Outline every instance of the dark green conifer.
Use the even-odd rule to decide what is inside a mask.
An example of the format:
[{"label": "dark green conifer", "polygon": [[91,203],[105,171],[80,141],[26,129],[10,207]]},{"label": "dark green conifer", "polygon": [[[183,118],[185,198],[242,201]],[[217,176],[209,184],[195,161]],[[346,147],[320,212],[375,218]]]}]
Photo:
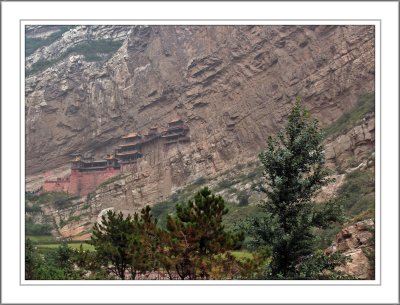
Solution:
[{"label": "dark green conifer", "polygon": [[258,155],[265,169],[265,176],[268,186],[264,191],[267,195],[267,200],[261,205],[263,209],[263,216],[253,220],[251,228],[255,241],[260,246],[270,246],[272,251],[272,262],[267,277],[276,278],[295,278],[298,266],[304,258],[310,257],[315,252],[315,228],[327,227],[334,222],[342,220],[343,214],[340,205],[333,200],[319,206],[312,202],[313,197],[317,194],[320,189],[332,180],[328,178],[329,172],[325,165],[325,159],[324,148],[322,144],[323,136],[316,120],[311,118],[308,112],[302,107],[299,98],[289,114],[287,126],[277,134],[275,138],[269,137],[267,149]]},{"label": "dark green conifer", "polygon": [[[243,238],[241,235],[237,235],[226,232],[222,223],[222,218],[228,211],[225,207],[224,200],[219,196],[215,196],[206,186],[196,194],[193,200],[189,200],[187,204],[178,204],[176,207],[177,216],[168,216],[167,224],[168,252],[168,269],[171,269],[178,274],[181,279],[209,279],[212,272],[217,269],[222,260],[218,255],[234,249],[237,242]],[[219,276],[214,273],[213,276]]]}]

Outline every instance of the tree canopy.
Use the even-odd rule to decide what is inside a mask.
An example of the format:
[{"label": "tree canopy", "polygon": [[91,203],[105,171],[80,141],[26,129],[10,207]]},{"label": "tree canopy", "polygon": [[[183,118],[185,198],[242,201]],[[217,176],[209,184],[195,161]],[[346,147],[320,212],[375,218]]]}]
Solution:
[{"label": "tree canopy", "polygon": [[332,180],[328,178],[329,172],[325,165],[325,155],[322,143],[323,135],[318,125],[318,121],[311,118],[309,112],[302,107],[299,99],[297,99],[288,117],[288,123],[274,138],[270,136],[267,142],[267,149],[259,154],[259,158],[264,168],[267,187],[263,189],[267,196],[267,200],[261,204],[263,211],[262,216],[253,220],[250,229],[257,245],[270,247],[272,251],[272,261],[265,276],[275,278],[289,278],[298,276],[298,265],[306,258],[312,256],[315,250],[315,228],[325,227],[336,221],[341,221],[343,216],[340,204],[333,200],[321,205],[313,204],[313,198],[323,186],[327,185]]}]

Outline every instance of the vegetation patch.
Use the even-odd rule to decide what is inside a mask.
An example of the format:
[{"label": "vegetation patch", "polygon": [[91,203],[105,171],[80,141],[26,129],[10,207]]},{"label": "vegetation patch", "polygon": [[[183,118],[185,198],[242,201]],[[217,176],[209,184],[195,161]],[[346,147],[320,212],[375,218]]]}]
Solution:
[{"label": "vegetation patch", "polygon": [[164,228],[166,227],[166,223],[167,215],[172,214],[174,213],[175,209],[175,207],[178,202],[174,201],[163,201],[152,206],[152,214],[156,219],[157,217],[157,224],[160,228]]},{"label": "vegetation patch", "polygon": [[241,206],[245,206],[249,204],[249,200],[250,196],[247,191],[241,191],[238,195],[238,199],[240,207]]},{"label": "vegetation patch", "polygon": [[375,181],[374,172],[368,170],[366,171],[355,171],[346,175],[345,181],[338,191],[338,197],[343,203],[346,215],[350,218],[358,217],[360,215],[364,214],[368,211],[372,212],[369,218],[374,218],[375,198]]},{"label": "vegetation patch", "polygon": [[29,239],[34,243],[47,243],[45,242],[53,243],[55,242],[55,238],[51,235],[27,235],[26,234],[25,239]]},{"label": "vegetation patch", "polygon": [[79,43],[69,48],[63,53],[59,56],[53,59],[47,60],[43,59],[38,61],[31,66],[31,69],[26,71],[26,77],[42,71],[56,64],[71,55],[83,55],[86,61],[95,62],[103,60],[105,61],[109,59],[112,55],[116,51],[121,47],[122,43],[121,41],[105,40],[90,40],[83,42]]},{"label": "vegetation patch", "polygon": [[36,214],[41,213],[42,210],[41,209],[39,205],[35,203],[31,204],[26,201],[25,204],[25,212],[28,213]]},{"label": "vegetation patch", "polygon": [[[95,250],[94,246],[87,243],[81,243],[83,242],[76,243],[72,243],[68,242],[67,244],[69,248],[77,250],[79,250],[82,244],[83,251],[84,250],[91,251],[95,251]],[[37,246],[39,250],[44,249],[56,249],[62,245],[62,243],[51,243],[47,244],[38,244]]]},{"label": "vegetation patch", "polygon": [[195,185],[204,185],[207,181],[207,179],[205,177],[201,176],[202,177],[198,177],[193,183]]},{"label": "vegetation patch", "polygon": [[245,251],[232,251],[231,254],[236,258],[241,260],[246,259],[251,259],[253,258],[253,254],[251,252]]},{"label": "vegetation patch", "polygon": [[50,235],[53,228],[53,226],[52,225],[47,223],[43,224],[33,223],[32,220],[29,219],[25,221],[25,234],[28,235]]},{"label": "vegetation patch", "polygon": [[30,38],[26,37],[25,40],[25,55],[26,57],[32,54],[38,49],[40,48],[51,44],[62,37],[63,34],[73,28],[75,27],[73,26],[60,26],[58,31],[51,34],[48,37],[44,38]]},{"label": "vegetation patch", "polygon": [[70,216],[67,221],[68,223],[72,222],[76,222],[80,220],[81,217],[78,215],[74,216]]},{"label": "vegetation patch", "polygon": [[[337,200],[340,201],[343,206],[345,216],[347,220],[344,225],[349,225],[362,220],[375,218],[375,185],[374,172],[369,170],[365,170],[363,171],[355,171],[346,175],[345,181],[338,191]],[[332,227],[316,231],[318,242],[318,248],[323,249],[330,246],[336,235],[341,229],[343,225],[336,223]]]},{"label": "vegetation patch", "polygon": [[[233,187],[235,184],[242,183],[253,183],[257,180],[257,186],[264,171],[262,166],[251,163],[247,164],[241,164],[236,166],[229,176],[220,181],[214,188],[214,191],[219,191],[224,190],[229,194],[237,194],[237,196],[239,203],[229,202],[225,202],[229,212],[225,215],[223,223],[228,230],[237,230],[237,225],[249,216],[254,216],[259,212],[259,208],[253,205],[249,205],[250,194],[246,190],[240,191]],[[166,200],[158,203],[152,206],[152,214],[158,221],[157,225],[161,228],[166,228],[166,223],[167,215],[174,215],[176,203],[184,203],[188,201],[193,193],[197,192],[201,187],[203,185],[211,180],[204,177],[198,177],[192,184],[188,185],[174,193]],[[244,173],[240,171],[250,167],[252,167],[248,173]],[[224,174],[229,175],[228,170]]]},{"label": "vegetation patch", "polygon": [[237,183],[234,181],[236,180],[227,178],[222,180],[217,184],[217,190],[220,190],[227,189],[234,185],[235,184]]},{"label": "vegetation patch", "polygon": [[54,204],[58,207],[64,206],[67,203],[76,198],[77,197],[71,197],[68,193],[62,192],[45,192],[47,193],[38,194],[26,193],[25,197],[25,201],[39,206],[43,204],[49,203],[53,203]]},{"label": "vegetation patch", "polygon": [[371,113],[375,111],[375,92],[372,92],[361,97],[357,103],[350,111],[345,113],[334,122],[324,129],[325,138],[342,133],[347,130],[355,126],[361,119],[365,117],[366,114]]}]

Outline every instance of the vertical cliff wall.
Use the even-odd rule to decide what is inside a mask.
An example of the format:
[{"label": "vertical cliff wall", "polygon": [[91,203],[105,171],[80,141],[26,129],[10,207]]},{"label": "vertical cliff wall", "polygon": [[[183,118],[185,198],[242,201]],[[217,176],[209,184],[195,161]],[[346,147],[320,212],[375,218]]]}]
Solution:
[{"label": "vertical cliff wall", "polygon": [[[213,176],[238,164],[252,160],[265,145],[265,139],[282,126],[296,96],[300,96],[309,110],[324,124],[328,124],[355,105],[359,96],[374,91],[374,26],[318,26],[76,26],[67,30],[56,40],[39,48],[26,58],[26,169],[28,177],[66,164],[73,152],[102,157],[118,144],[120,137],[129,132],[145,132],[151,127],[165,128],[170,120],[178,116],[184,120],[190,129],[190,143],[167,146],[155,144],[147,149],[138,164],[138,172],[126,175],[120,199],[115,193],[112,198],[103,193],[104,200],[112,202],[126,210],[165,199],[175,189],[201,176]],[[29,27],[25,30],[30,37],[48,37],[57,32],[57,28]]]}]

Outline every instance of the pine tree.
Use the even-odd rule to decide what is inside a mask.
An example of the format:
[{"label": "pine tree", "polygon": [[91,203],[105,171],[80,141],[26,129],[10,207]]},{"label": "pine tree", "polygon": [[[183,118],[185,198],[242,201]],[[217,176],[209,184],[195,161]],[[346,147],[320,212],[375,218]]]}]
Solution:
[{"label": "pine tree", "polygon": [[168,216],[167,225],[167,245],[166,262],[164,259],[164,267],[170,272],[172,271],[177,273],[181,279],[209,279],[211,271],[222,266],[224,260],[220,254],[226,253],[228,251],[234,249],[237,242],[244,237],[226,232],[222,223],[222,218],[228,211],[225,207],[224,200],[219,196],[215,196],[208,188],[204,188],[195,195],[194,200],[189,200],[186,205],[177,204],[176,208],[177,216]]},{"label": "pine tree", "polygon": [[148,206],[142,210],[140,215],[136,213],[132,218],[129,214],[125,219],[121,211],[118,215],[112,211],[108,211],[107,214],[102,216],[102,220],[100,224],[95,223],[91,239],[91,243],[95,246],[97,258],[106,269],[110,271],[123,280],[126,279],[126,272],[130,273],[130,278],[135,279],[138,273],[145,273],[156,269],[158,265],[157,256],[160,252],[159,231],[156,226],[156,222],[151,215],[151,210]]},{"label": "pine tree", "polygon": [[269,137],[267,149],[258,155],[265,171],[265,176],[268,186],[264,191],[267,196],[267,201],[262,204],[263,216],[253,221],[251,228],[256,243],[260,246],[268,246],[272,248],[272,260],[268,276],[274,278],[285,278],[296,277],[296,271],[300,262],[311,255],[315,250],[315,240],[314,229],[326,227],[333,222],[342,220],[342,211],[340,205],[332,200],[324,205],[318,206],[311,201],[314,195],[332,180],[328,178],[329,172],[325,166],[325,160],[324,149],[322,144],[323,136],[316,120],[311,118],[308,112],[302,106],[298,98],[288,118],[287,126],[277,134],[275,138]]},{"label": "pine tree", "polygon": [[75,271],[74,261],[75,251],[69,247],[66,241],[63,241],[55,250],[45,255],[45,261],[47,266],[51,266],[55,269],[58,269],[64,275],[64,279],[77,279],[79,275]]},{"label": "pine tree", "polygon": [[30,239],[28,238],[25,243],[25,280],[31,280],[36,279],[37,275],[37,269],[38,269],[40,265],[41,259],[39,255],[35,249],[34,245]]},{"label": "pine tree", "polygon": [[151,272],[159,269],[159,263],[163,245],[161,239],[162,231],[157,226],[157,219],[154,219],[151,213],[151,208],[147,206],[141,210],[140,216],[137,214],[134,215],[134,221],[136,229],[138,233],[138,239],[133,243],[131,243],[131,249],[133,257],[131,268],[131,273],[133,274]]},{"label": "pine tree", "polygon": [[103,214],[101,224],[97,223],[94,225],[93,232],[91,239],[91,244],[93,244],[96,250],[96,255],[100,261],[102,261],[105,267],[121,279],[124,280],[126,272],[129,268],[132,262],[132,244],[139,238],[135,234],[132,217],[129,214],[125,219],[121,211],[118,215],[113,211],[108,211],[106,215]]}]

